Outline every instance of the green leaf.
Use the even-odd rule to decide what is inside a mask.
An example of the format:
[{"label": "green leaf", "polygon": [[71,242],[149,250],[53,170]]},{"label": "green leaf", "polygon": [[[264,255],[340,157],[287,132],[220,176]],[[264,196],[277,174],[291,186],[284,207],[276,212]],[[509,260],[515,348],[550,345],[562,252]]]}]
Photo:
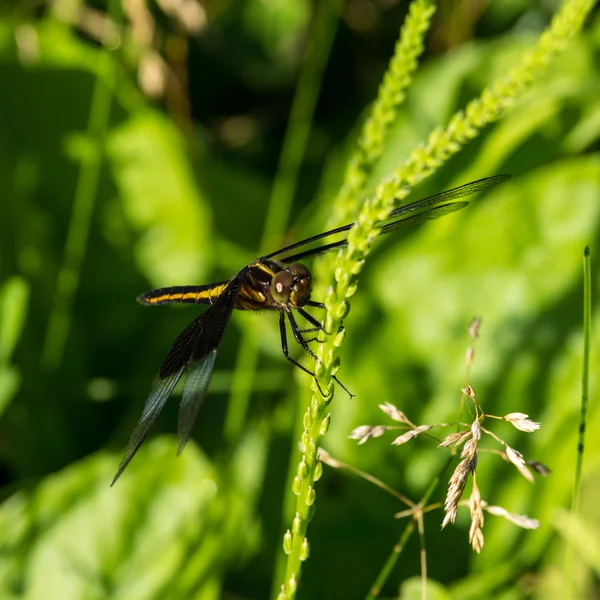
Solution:
[{"label": "green leaf", "polygon": [[[399,591],[398,598],[404,600],[421,600],[423,597],[423,589],[422,580],[416,576],[403,581]],[[447,589],[440,583],[430,579],[426,579],[426,600],[450,600],[451,596]]]},{"label": "green leaf", "polygon": [[585,520],[583,516],[574,515],[564,510],[558,510],[554,519],[554,525],[564,540],[569,540],[574,548],[578,559],[594,572],[596,578],[600,576],[600,528],[597,523],[590,523]]},{"label": "green leaf", "polygon": [[[117,456],[102,454],[85,460],[46,479],[29,494],[21,492],[0,505],[0,595],[4,598],[47,598],[50,589],[54,598],[109,598],[135,600],[162,598],[215,598],[227,565],[244,557],[256,543],[256,528],[249,519],[249,508],[260,487],[260,477],[248,481],[249,472],[246,468],[246,478],[225,479],[191,443],[181,457],[175,457],[176,441],[164,438],[155,440],[144,447],[116,485],[111,488],[109,484],[118,463]],[[251,443],[250,459],[256,461],[256,443]],[[241,448],[248,454],[249,446]]]},{"label": "green leaf", "polygon": [[184,140],[171,123],[154,111],[147,110],[137,113],[111,134],[108,144],[108,152],[112,170],[127,219],[141,235],[137,243],[136,257],[141,270],[156,287],[202,281],[212,259],[211,232],[211,217],[195,182],[186,154]]},{"label": "green leaf", "polygon": [[23,277],[13,275],[0,288],[0,416],[5,411],[18,390],[21,378],[19,369],[9,365],[15,348],[21,336],[28,308],[29,296],[29,285]]},{"label": "green leaf", "polygon": [[0,288],[0,364],[9,362],[15,347],[21,334],[28,307],[29,293],[29,286],[27,282],[23,277],[13,276],[8,279]]}]

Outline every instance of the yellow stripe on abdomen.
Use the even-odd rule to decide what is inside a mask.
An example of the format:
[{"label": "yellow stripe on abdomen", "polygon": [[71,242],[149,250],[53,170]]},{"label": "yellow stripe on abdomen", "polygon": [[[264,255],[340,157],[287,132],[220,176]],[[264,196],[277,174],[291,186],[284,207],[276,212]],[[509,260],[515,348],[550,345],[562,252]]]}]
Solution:
[{"label": "yellow stripe on abdomen", "polygon": [[179,302],[184,303],[204,303],[208,300],[208,303],[220,296],[228,284],[222,284],[211,287],[207,287],[200,289],[187,289],[174,291],[178,288],[153,290],[141,295],[137,300],[144,304],[158,304],[175,303]]}]

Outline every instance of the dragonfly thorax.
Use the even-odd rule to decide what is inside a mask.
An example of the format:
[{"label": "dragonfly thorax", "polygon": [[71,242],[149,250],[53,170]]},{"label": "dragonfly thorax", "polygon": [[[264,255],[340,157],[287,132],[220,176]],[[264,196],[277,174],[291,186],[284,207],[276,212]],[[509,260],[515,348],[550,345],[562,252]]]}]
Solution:
[{"label": "dragonfly thorax", "polygon": [[304,306],[310,299],[312,280],[311,274],[307,267],[299,263],[293,263],[283,270],[274,275],[271,282],[271,295],[274,301],[283,305],[291,304],[295,308]]}]

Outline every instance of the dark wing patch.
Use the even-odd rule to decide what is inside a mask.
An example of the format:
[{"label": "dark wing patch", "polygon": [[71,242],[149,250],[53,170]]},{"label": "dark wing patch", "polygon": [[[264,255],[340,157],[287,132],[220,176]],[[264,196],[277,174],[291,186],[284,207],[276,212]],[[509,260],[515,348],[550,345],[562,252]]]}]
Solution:
[{"label": "dark wing patch", "polygon": [[247,268],[245,268],[234,277],[227,288],[213,306],[209,307],[202,317],[204,321],[201,334],[196,337],[196,342],[189,361],[179,414],[178,425],[179,442],[178,455],[182,451],[190,437],[197,418],[199,409],[207,393],[214,367],[218,350],[225,330],[237,301]]},{"label": "dark wing patch", "polygon": [[131,436],[123,459],[111,485],[117,481],[143,442],[161,410],[185,370],[189,370],[185,383],[179,419],[179,451],[182,450],[190,436],[201,403],[207,393],[219,346],[224,332],[236,302],[246,269],[242,269],[231,281],[225,290],[207,310],[193,321],[176,339],[169,350],[160,368],[159,373],[146,402],[142,415]]},{"label": "dark wing patch", "polygon": [[161,410],[181,377],[192,355],[196,342],[196,337],[201,333],[203,322],[204,314],[198,317],[189,325],[185,328],[172,344],[160,368],[158,376],[154,383],[144,407],[142,415],[131,436],[123,459],[111,485],[115,483],[127,466],[143,442]]},{"label": "dark wing patch", "polygon": [[143,442],[168,398],[172,392],[180,378],[184,370],[184,365],[177,371],[173,372],[166,378],[157,378],[154,383],[143,410],[142,415],[133,432],[128,443],[125,453],[117,472],[111,484],[113,486],[125,469]]},{"label": "dark wing patch", "polygon": [[166,378],[171,374],[178,371],[181,367],[185,367],[191,358],[199,336],[202,335],[207,319],[207,315],[211,310],[210,308],[188,325],[172,344],[159,369],[159,378]]}]

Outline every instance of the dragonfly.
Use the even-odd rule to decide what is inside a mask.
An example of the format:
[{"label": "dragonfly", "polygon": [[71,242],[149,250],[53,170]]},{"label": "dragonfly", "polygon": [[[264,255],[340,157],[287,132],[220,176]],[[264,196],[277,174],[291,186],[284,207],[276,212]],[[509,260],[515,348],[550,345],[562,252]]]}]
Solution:
[{"label": "dragonfly", "polygon": [[[278,312],[282,352],[287,361],[314,377],[314,373],[291,356],[288,348],[286,319],[295,340],[310,357],[317,358],[308,344],[319,339],[315,336],[308,338],[304,335],[326,330],[320,322],[304,308],[325,309],[325,304],[311,300],[312,277],[308,268],[299,262],[327,252],[342,248],[348,244],[346,237],[314,247],[305,247],[349,231],[354,223],[350,223],[286,246],[256,259],[238,271],[231,279],[205,285],[191,286],[177,286],[150,290],[136,298],[142,304],[152,306],[176,303],[207,304],[207,309],[189,324],[175,340],[163,361],[145,404],[141,417],[130,438],[123,458],[111,485],[117,481],[142,444],[176,385],[185,373],[185,377],[178,417],[178,445],[177,454],[181,454],[192,433],[201,405],[207,395],[221,340],[234,310]],[[474,181],[394,209],[387,220],[377,223],[381,233],[385,234],[404,229],[441,217],[465,208],[469,203],[459,199],[493,187],[509,179],[511,175],[498,175]],[[309,325],[303,329],[299,326],[295,314],[303,318]],[[336,377],[335,381],[348,391]]]}]

